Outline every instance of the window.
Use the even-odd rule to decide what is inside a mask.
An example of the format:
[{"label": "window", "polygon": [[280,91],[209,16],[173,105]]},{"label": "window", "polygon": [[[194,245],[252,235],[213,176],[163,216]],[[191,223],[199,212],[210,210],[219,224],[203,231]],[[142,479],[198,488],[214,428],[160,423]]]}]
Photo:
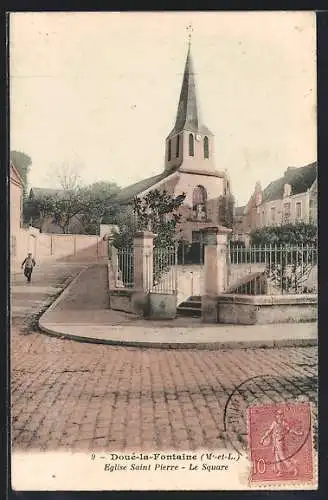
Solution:
[{"label": "window", "polygon": [[284,220],[287,221],[289,220],[291,213],[291,204],[289,203],[285,203],[284,206],[284,210],[283,212],[284,216]]},{"label": "window", "polygon": [[302,206],[301,202],[296,202],[296,219],[300,219],[302,215]]},{"label": "window", "polygon": [[194,139],[193,134],[189,134],[189,156],[194,156]]},{"label": "window", "polygon": [[277,208],[273,207],[271,209],[271,222],[275,222],[276,218],[276,209]]},{"label": "window", "polygon": [[171,139],[169,139],[168,144],[168,161],[171,161]]},{"label": "window", "polygon": [[201,239],[200,232],[198,231],[192,231],[192,243],[200,243]]},{"label": "window", "polygon": [[204,139],[204,158],[207,159],[209,158],[209,141],[207,136],[205,136]]},{"label": "window", "polygon": [[193,197],[192,201],[193,205],[193,212],[196,219],[197,220],[206,220],[206,208],[207,194],[206,190],[203,186],[199,185],[194,189],[193,193]]},{"label": "window", "polygon": [[176,140],[176,157],[179,157],[180,151],[180,135],[177,135]]}]

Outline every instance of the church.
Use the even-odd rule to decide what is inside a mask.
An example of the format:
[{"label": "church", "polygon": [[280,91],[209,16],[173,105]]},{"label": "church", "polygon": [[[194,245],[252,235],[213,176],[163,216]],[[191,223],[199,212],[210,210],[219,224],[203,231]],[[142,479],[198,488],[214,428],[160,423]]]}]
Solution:
[{"label": "church", "polygon": [[201,243],[202,229],[217,225],[224,225],[220,206],[224,206],[223,200],[230,196],[230,183],[227,173],[218,171],[215,167],[214,144],[214,135],[201,119],[199,104],[197,97],[195,75],[191,47],[189,42],[175,124],[165,141],[165,163],[163,172],[122,189],[114,200],[123,207],[131,204],[135,196],[142,197],[155,188],[175,196],[186,194],[184,202],[180,209],[182,217],[177,229],[179,240],[191,243]]}]

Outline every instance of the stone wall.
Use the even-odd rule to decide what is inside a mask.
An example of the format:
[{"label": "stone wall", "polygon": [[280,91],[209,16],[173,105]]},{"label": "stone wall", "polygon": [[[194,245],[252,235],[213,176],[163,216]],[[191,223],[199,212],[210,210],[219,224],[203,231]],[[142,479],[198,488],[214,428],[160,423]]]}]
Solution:
[{"label": "stone wall", "polygon": [[116,271],[111,260],[108,263],[108,278],[109,308],[117,311],[135,314],[141,317],[147,316],[149,308],[149,302],[147,294],[142,291],[131,288],[117,287]]},{"label": "stone wall", "polygon": [[29,251],[38,263],[48,260],[55,260],[63,257],[84,260],[106,258],[108,254],[108,242],[95,235],[77,235],[55,234],[40,233],[38,229],[32,227],[25,229],[22,228],[13,235],[11,239],[11,264],[13,272],[19,270],[23,259],[24,259]]},{"label": "stone wall", "polygon": [[217,300],[218,314],[218,322],[228,324],[238,324],[247,325],[262,324],[285,323],[296,323],[316,321],[317,317],[317,294],[283,295],[266,295],[258,296],[234,295],[232,294],[219,296]]}]

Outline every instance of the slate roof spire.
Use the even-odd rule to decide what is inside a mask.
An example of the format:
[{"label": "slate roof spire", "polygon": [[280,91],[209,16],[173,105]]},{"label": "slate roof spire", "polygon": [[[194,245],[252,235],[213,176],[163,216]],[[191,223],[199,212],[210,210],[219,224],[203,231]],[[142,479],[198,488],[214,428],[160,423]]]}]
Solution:
[{"label": "slate roof spire", "polygon": [[172,131],[169,135],[172,135],[183,130],[187,130],[193,132],[198,132],[212,135],[208,128],[202,125],[199,105],[197,101],[197,95],[193,60],[191,50],[191,35],[189,35],[187,56],[184,71],[182,84],[176,118],[175,125]]}]

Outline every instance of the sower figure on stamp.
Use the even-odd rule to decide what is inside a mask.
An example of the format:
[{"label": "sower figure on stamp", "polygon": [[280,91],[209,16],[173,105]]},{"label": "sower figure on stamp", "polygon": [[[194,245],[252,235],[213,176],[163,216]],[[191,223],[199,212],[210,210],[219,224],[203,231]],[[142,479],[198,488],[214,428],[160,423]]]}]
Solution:
[{"label": "sower figure on stamp", "polygon": [[268,430],[265,432],[260,441],[261,444],[272,444],[275,461],[275,470],[277,475],[282,475],[283,464],[285,465],[288,471],[292,472],[295,477],[298,473],[297,466],[295,459],[289,456],[286,447],[286,436],[290,433],[300,436],[303,435],[303,431],[297,431],[289,426],[284,419],[282,410],[278,410],[276,413],[275,418]]},{"label": "sower figure on stamp", "polygon": [[33,257],[32,258],[32,253],[28,253],[27,257],[26,257],[22,263],[21,268],[23,269],[24,266],[24,274],[26,277],[28,282],[32,281],[31,280],[31,276],[33,271],[33,269],[36,264],[36,263]]}]

